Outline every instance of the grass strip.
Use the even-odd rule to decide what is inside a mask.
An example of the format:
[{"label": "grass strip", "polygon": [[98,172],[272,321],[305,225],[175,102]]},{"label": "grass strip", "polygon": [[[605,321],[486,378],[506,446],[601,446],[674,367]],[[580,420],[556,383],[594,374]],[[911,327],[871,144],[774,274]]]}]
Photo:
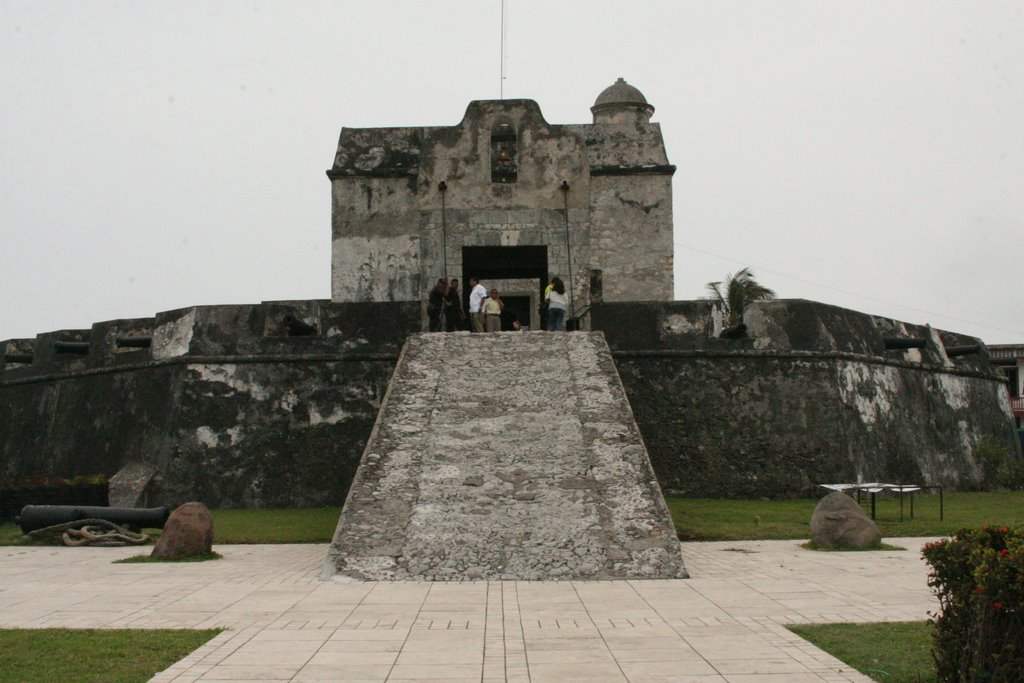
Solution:
[{"label": "grass strip", "polygon": [[170,558],[154,557],[150,555],[138,555],[114,561],[113,563],[154,563],[177,562],[199,562],[223,559],[222,555],[216,552],[208,552],[177,558]]},{"label": "grass strip", "polygon": [[331,541],[340,516],[340,508],[335,507],[319,508],[281,509],[229,509],[211,510],[214,522],[215,543],[240,544],[265,543],[326,543]]},{"label": "grass strip", "polygon": [[106,683],[114,680],[120,683],[144,682],[216,636],[222,630],[123,630],[63,629],[0,629],[0,681],[73,681],[77,683]]},{"label": "grass strip", "polygon": [[787,627],[791,631],[876,681],[887,683],[934,683],[937,679],[934,661],[931,654],[932,640],[932,626],[927,622],[886,622],[888,623],[804,625]]},{"label": "grass strip", "polygon": [[[746,500],[680,498],[668,497],[666,500],[681,540],[761,540],[810,538],[810,518],[819,499],[771,500]],[[904,497],[904,520],[899,522],[899,502],[897,498],[879,496],[876,501],[876,522],[884,538],[931,536],[945,536],[965,527],[975,528],[983,525],[1014,526],[1024,524],[1024,491],[1007,492],[964,492],[946,493],[944,497],[944,520],[939,520],[939,498],[937,494],[915,495],[915,519],[909,518],[909,497]]]}]

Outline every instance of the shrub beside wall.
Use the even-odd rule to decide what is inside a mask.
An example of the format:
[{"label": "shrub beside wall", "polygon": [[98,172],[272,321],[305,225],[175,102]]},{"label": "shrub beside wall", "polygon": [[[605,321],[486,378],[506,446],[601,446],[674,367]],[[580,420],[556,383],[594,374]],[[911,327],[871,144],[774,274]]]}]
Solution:
[{"label": "shrub beside wall", "polygon": [[928,581],[940,601],[940,612],[932,617],[935,628],[933,653],[936,662],[939,681],[963,683],[1015,683],[1020,681],[1024,667],[1024,528],[983,527],[979,530],[960,530],[949,539],[926,545],[923,555],[933,568]]}]

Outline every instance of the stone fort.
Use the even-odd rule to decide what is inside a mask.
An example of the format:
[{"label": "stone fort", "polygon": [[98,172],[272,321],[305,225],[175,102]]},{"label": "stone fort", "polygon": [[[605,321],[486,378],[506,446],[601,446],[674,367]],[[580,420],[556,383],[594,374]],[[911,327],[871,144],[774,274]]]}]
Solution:
[{"label": "stone fort", "polygon": [[[610,436],[592,411],[581,417],[582,438],[603,454],[599,440],[632,439],[633,424],[650,460],[636,459],[636,473],[651,467],[662,490],[685,496],[784,497],[812,495],[820,482],[884,480],[965,488],[979,486],[982,474],[974,454],[984,444],[998,444],[1019,455],[1006,387],[980,339],[805,300],[761,301],[745,310],[746,337],[721,339],[721,319],[708,300],[673,301],[672,174],[652,104],[621,78],[597,96],[590,124],[550,125],[532,100],[474,101],[456,126],[342,130],[329,178],[332,188],[331,300],[274,301],[248,305],[204,305],[0,342],[0,477],[110,475],[138,463],[153,473],[148,503],[174,504],[196,499],[217,507],[341,505],[373,438],[385,439],[379,414],[397,373],[412,387],[439,368],[401,369],[402,348],[436,348],[424,337],[426,292],[439,277],[477,278],[500,289],[521,321],[538,330],[537,310],[542,287],[555,274],[569,284],[578,337],[598,345],[585,370],[566,365],[575,377],[591,377],[599,367],[624,389],[624,427]],[[453,376],[451,387],[431,388],[435,421],[445,403],[471,402],[490,391],[486,381]],[[546,367],[535,342],[521,352],[492,340],[490,362]],[[495,474],[512,500],[532,500],[524,469],[510,466]],[[464,332],[442,348],[437,363],[459,364],[458,345],[475,336]],[[574,387],[580,397],[610,395],[607,411],[621,411],[613,390]],[[459,474],[467,489],[487,489],[487,474]],[[592,481],[561,481],[566,490],[586,492]],[[522,429],[510,421],[500,433],[517,435]],[[520,338],[545,339],[546,333],[530,332]]]}]

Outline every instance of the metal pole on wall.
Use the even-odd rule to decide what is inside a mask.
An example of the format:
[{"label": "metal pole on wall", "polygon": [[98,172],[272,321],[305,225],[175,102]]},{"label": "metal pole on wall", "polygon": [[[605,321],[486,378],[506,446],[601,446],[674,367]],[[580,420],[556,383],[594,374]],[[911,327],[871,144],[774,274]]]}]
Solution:
[{"label": "metal pole on wall", "polygon": [[575,302],[573,278],[571,262],[571,254],[568,199],[568,194],[570,187],[567,181],[563,180],[559,188],[563,191],[564,209],[564,219],[566,240],[568,271],[568,287],[573,324],[577,325],[575,313]]},{"label": "metal pole on wall", "polygon": [[447,185],[445,181],[441,181],[438,186],[441,196],[442,211],[441,215],[442,221],[442,235],[443,243],[442,247],[443,273],[446,283],[448,283],[447,258],[447,241],[446,218],[446,195]]}]

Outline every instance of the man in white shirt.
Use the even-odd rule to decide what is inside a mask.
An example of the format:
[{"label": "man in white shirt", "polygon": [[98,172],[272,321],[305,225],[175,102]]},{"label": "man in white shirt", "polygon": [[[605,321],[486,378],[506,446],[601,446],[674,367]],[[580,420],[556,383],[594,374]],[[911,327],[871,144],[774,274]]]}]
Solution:
[{"label": "man in white shirt", "polygon": [[469,309],[470,316],[472,323],[472,331],[482,333],[484,330],[484,315],[482,307],[482,302],[487,296],[486,289],[479,283],[477,278],[471,277],[469,281],[470,286]]}]

